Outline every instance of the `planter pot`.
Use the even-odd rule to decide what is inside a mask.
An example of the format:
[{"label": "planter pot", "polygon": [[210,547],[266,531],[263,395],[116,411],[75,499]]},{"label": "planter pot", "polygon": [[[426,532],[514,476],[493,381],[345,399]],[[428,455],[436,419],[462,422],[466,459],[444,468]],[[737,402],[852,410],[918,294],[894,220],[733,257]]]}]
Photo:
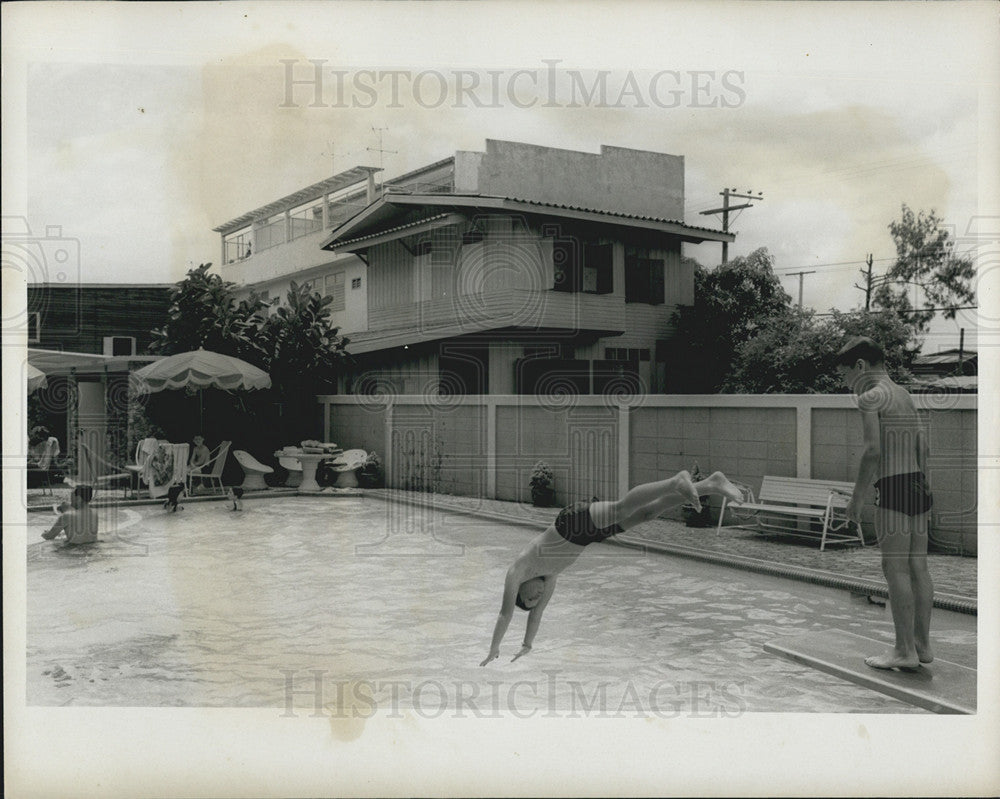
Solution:
[{"label": "planter pot", "polygon": [[550,488],[543,488],[537,487],[531,489],[532,497],[532,502],[535,507],[550,507],[554,499],[554,489]]},{"label": "planter pot", "polygon": [[686,505],[682,507],[682,515],[686,526],[696,528],[701,528],[711,526],[712,522],[711,515],[711,510],[708,504],[709,500],[709,496],[699,497],[702,506],[700,511],[697,511],[691,506]]}]

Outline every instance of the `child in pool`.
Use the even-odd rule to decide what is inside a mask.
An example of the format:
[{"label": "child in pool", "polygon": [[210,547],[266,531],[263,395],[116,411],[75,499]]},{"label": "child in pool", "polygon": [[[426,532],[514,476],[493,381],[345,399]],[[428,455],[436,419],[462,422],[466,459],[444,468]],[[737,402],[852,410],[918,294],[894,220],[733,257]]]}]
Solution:
[{"label": "child in pool", "polygon": [[243,491],[242,487],[236,486],[230,488],[228,494],[228,498],[232,503],[231,511],[241,511],[243,508],[242,503]]},{"label": "child in pool", "polygon": [[93,497],[93,487],[81,484],[76,486],[71,495],[69,503],[62,503],[56,507],[59,516],[51,528],[41,535],[45,540],[54,540],[61,532],[65,535],[67,545],[89,544],[97,542],[98,520],[97,513],[89,505]]},{"label": "child in pool", "polygon": [[164,503],[164,509],[173,512],[184,508],[180,503],[180,499],[186,489],[182,483],[176,483],[168,487],[167,498]]},{"label": "child in pool", "polygon": [[522,648],[512,660],[529,653],[544,610],[554,591],[557,576],[578,558],[588,544],[602,541],[641,523],[653,519],[672,506],[689,502],[700,510],[699,496],[718,494],[736,503],[743,502],[743,494],[720,471],[697,483],[693,483],[689,472],[681,471],[675,476],[662,481],[636,486],[617,502],[604,501],[578,502],[562,510],[552,525],[530,542],[507,571],[501,608],[495,626],[488,656],[480,665],[484,666],[499,656],[499,648],[516,607],[529,612]]}]

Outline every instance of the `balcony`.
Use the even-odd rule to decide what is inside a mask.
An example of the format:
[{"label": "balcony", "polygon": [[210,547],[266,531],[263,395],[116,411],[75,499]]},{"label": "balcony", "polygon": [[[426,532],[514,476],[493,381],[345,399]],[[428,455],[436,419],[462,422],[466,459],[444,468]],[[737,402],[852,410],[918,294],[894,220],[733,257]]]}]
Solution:
[{"label": "balcony", "polygon": [[351,351],[358,354],[385,348],[493,330],[509,335],[540,333],[567,335],[586,334],[603,337],[625,333],[626,310],[623,298],[588,294],[548,291],[508,290],[500,292],[480,292],[380,309],[369,309],[369,332],[352,335]]}]

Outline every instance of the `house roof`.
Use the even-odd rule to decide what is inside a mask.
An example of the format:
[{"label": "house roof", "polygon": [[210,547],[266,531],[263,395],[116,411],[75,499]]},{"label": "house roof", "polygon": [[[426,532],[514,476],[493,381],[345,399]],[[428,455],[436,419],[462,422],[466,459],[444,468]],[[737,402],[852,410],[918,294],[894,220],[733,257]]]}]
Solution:
[{"label": "house roof", "polygon": [[686,241],[697,243],[704,241],[734,242],[734,234],[686,224],[677,220],[511,197],[474,194],[412,194],[397,192],[387,192],[382,197],[336,228],[320,247],[330,250],[346,250],[376,235],[383,235],[388,232],[384,226],[404,208],[413,207],[520,212],[648,230],[677,236]]},{"label": "house roof", "polygon": [[243,214],[213,229],[214,232],[228,234],[246,226],[255,220],[265,218],[318,198],[328,193],[333,193],[357,184],[367,179],[368,175],[382,171],[379,167],[356,166],[343,172],[299,190],[280,199]]},{"label": "house roof", "polygon": [[966,350],[950,349],[918,356],[913,361],[914,365],[951,364],[956,363],[959,359],[960,352],[963,361],[977,358],[977,350]]},{"label": "house roof", "polygon": [[929,380],[923,380],[917,379],[912,388],[918,391],[970,392],[976,392],[978,388],[978,376],[972,375],[970,376],[947,376]]}]

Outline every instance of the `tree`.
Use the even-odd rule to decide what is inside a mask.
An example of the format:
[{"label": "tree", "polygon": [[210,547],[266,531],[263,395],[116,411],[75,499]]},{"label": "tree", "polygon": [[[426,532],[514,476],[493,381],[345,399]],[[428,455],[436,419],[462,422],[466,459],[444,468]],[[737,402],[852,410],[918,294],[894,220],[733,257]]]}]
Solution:
[{"label": "tree", "polygon": [[[171,354],[201,348],[244,359],[270,373],[272,389],[255,392],[205,392],[205,421],[219,438],[244,439],[244,447],[251,446],[246,439],[254,440],[253,453],[263,458],[281,444],[315,435],[316,394],[331,388],[347,355],[347,341],[331,323],[329,306],[332,300],[293,282],[284,303],[269,314],[270,305],[255,294],[237,302],[234,285],[209,272],[210,264],[203,264],[189,271],[173,292],[166,325],[153,330],[152,353]],[[186,415],[177,413],[177,405],[186,399],[173,392],[163,392],[166,396],[149,397],[147,409],[152,421],[167,427]]]},{"label": "tree", "polygon": [[[971,283],[976,273],[971,257],[956,254],[954,239],[934,210],[915,214],[904,202],[900,219],[891,223],[889,229],[895,243],[897,254],[894,264],[879,281],[872,297],[874,307],[894,312],[913,325],[917,332],[925,332],[934,315],[933,308],[942,309],[945,318],[952,319],[956,316],[955,307],[973,302],[975,298]],[[910,300],[913,286],[918,286],[924,293],[925,303],[923,308],[914,308]]]},{"label": "tree", "polygon": [[739,346],[790,313],[791,298],[782,288],[773,270],[773,258],[764,247],[746,256],[736,258],[712,270],[697,267],[695,271],[694,305],[680,308],[672,317],[676,330],[671,391],[682,393],[714,393],[722,387],[731,368]]},{"label": "tree", "polygon": [[724,391],[739,393],[835,393],[845,391],[835,369],[836,353],[852,336],[868,336],[880,344],[885,352],[887,370],[893,379],[904,383],[913,378],[908,369],[920,347],[913,328],[894,314],[832,311],[829,317],[822,319],[811,312],[796,309],[783,317],[777,317],[756,335],[738,347],[733,367],[723,386]]},{"label": "tree", "polygon": [[350,340],[339,335],[339,329],[330,323],[330,307],[333,296],[322,296],[307,285],[299,285],[292,280],[287,296],[287,305],[280,304],[261,326],[258,336],[258,344],[266,356],[268,369],[273,380],[281,384],[306,381],[317,386],[332,385],[348,355],[345,349]]},{"label": "tree", "polygon": [[239,302],[235,300],[235,284],[223,281],[220,275],[209,273],[211,263],[206,263],[188,271],[186,278],[172,291],[167,323],[152,330],[153,339],[149,347],[150,353],[168,355],[200,348],[245,359],[259,366],[263,365],[265,353],[257,346],[256,337],[265,319],[266,303],[255,297]]},{"label": "tree", "polygon": [[265,353],[266,365],[283,408],[285,434],[297,442],[301,435],[311,435],[317,407],[315,396],[332,388],[344,364],[350,357],[346,349],[349,339],[339,335],[339,329],[330,323],[332,296],[322,296],[307,285],[299,285],[293,281],[287,294],[287,304],[280,304],[260,328],[256,344]]}]

